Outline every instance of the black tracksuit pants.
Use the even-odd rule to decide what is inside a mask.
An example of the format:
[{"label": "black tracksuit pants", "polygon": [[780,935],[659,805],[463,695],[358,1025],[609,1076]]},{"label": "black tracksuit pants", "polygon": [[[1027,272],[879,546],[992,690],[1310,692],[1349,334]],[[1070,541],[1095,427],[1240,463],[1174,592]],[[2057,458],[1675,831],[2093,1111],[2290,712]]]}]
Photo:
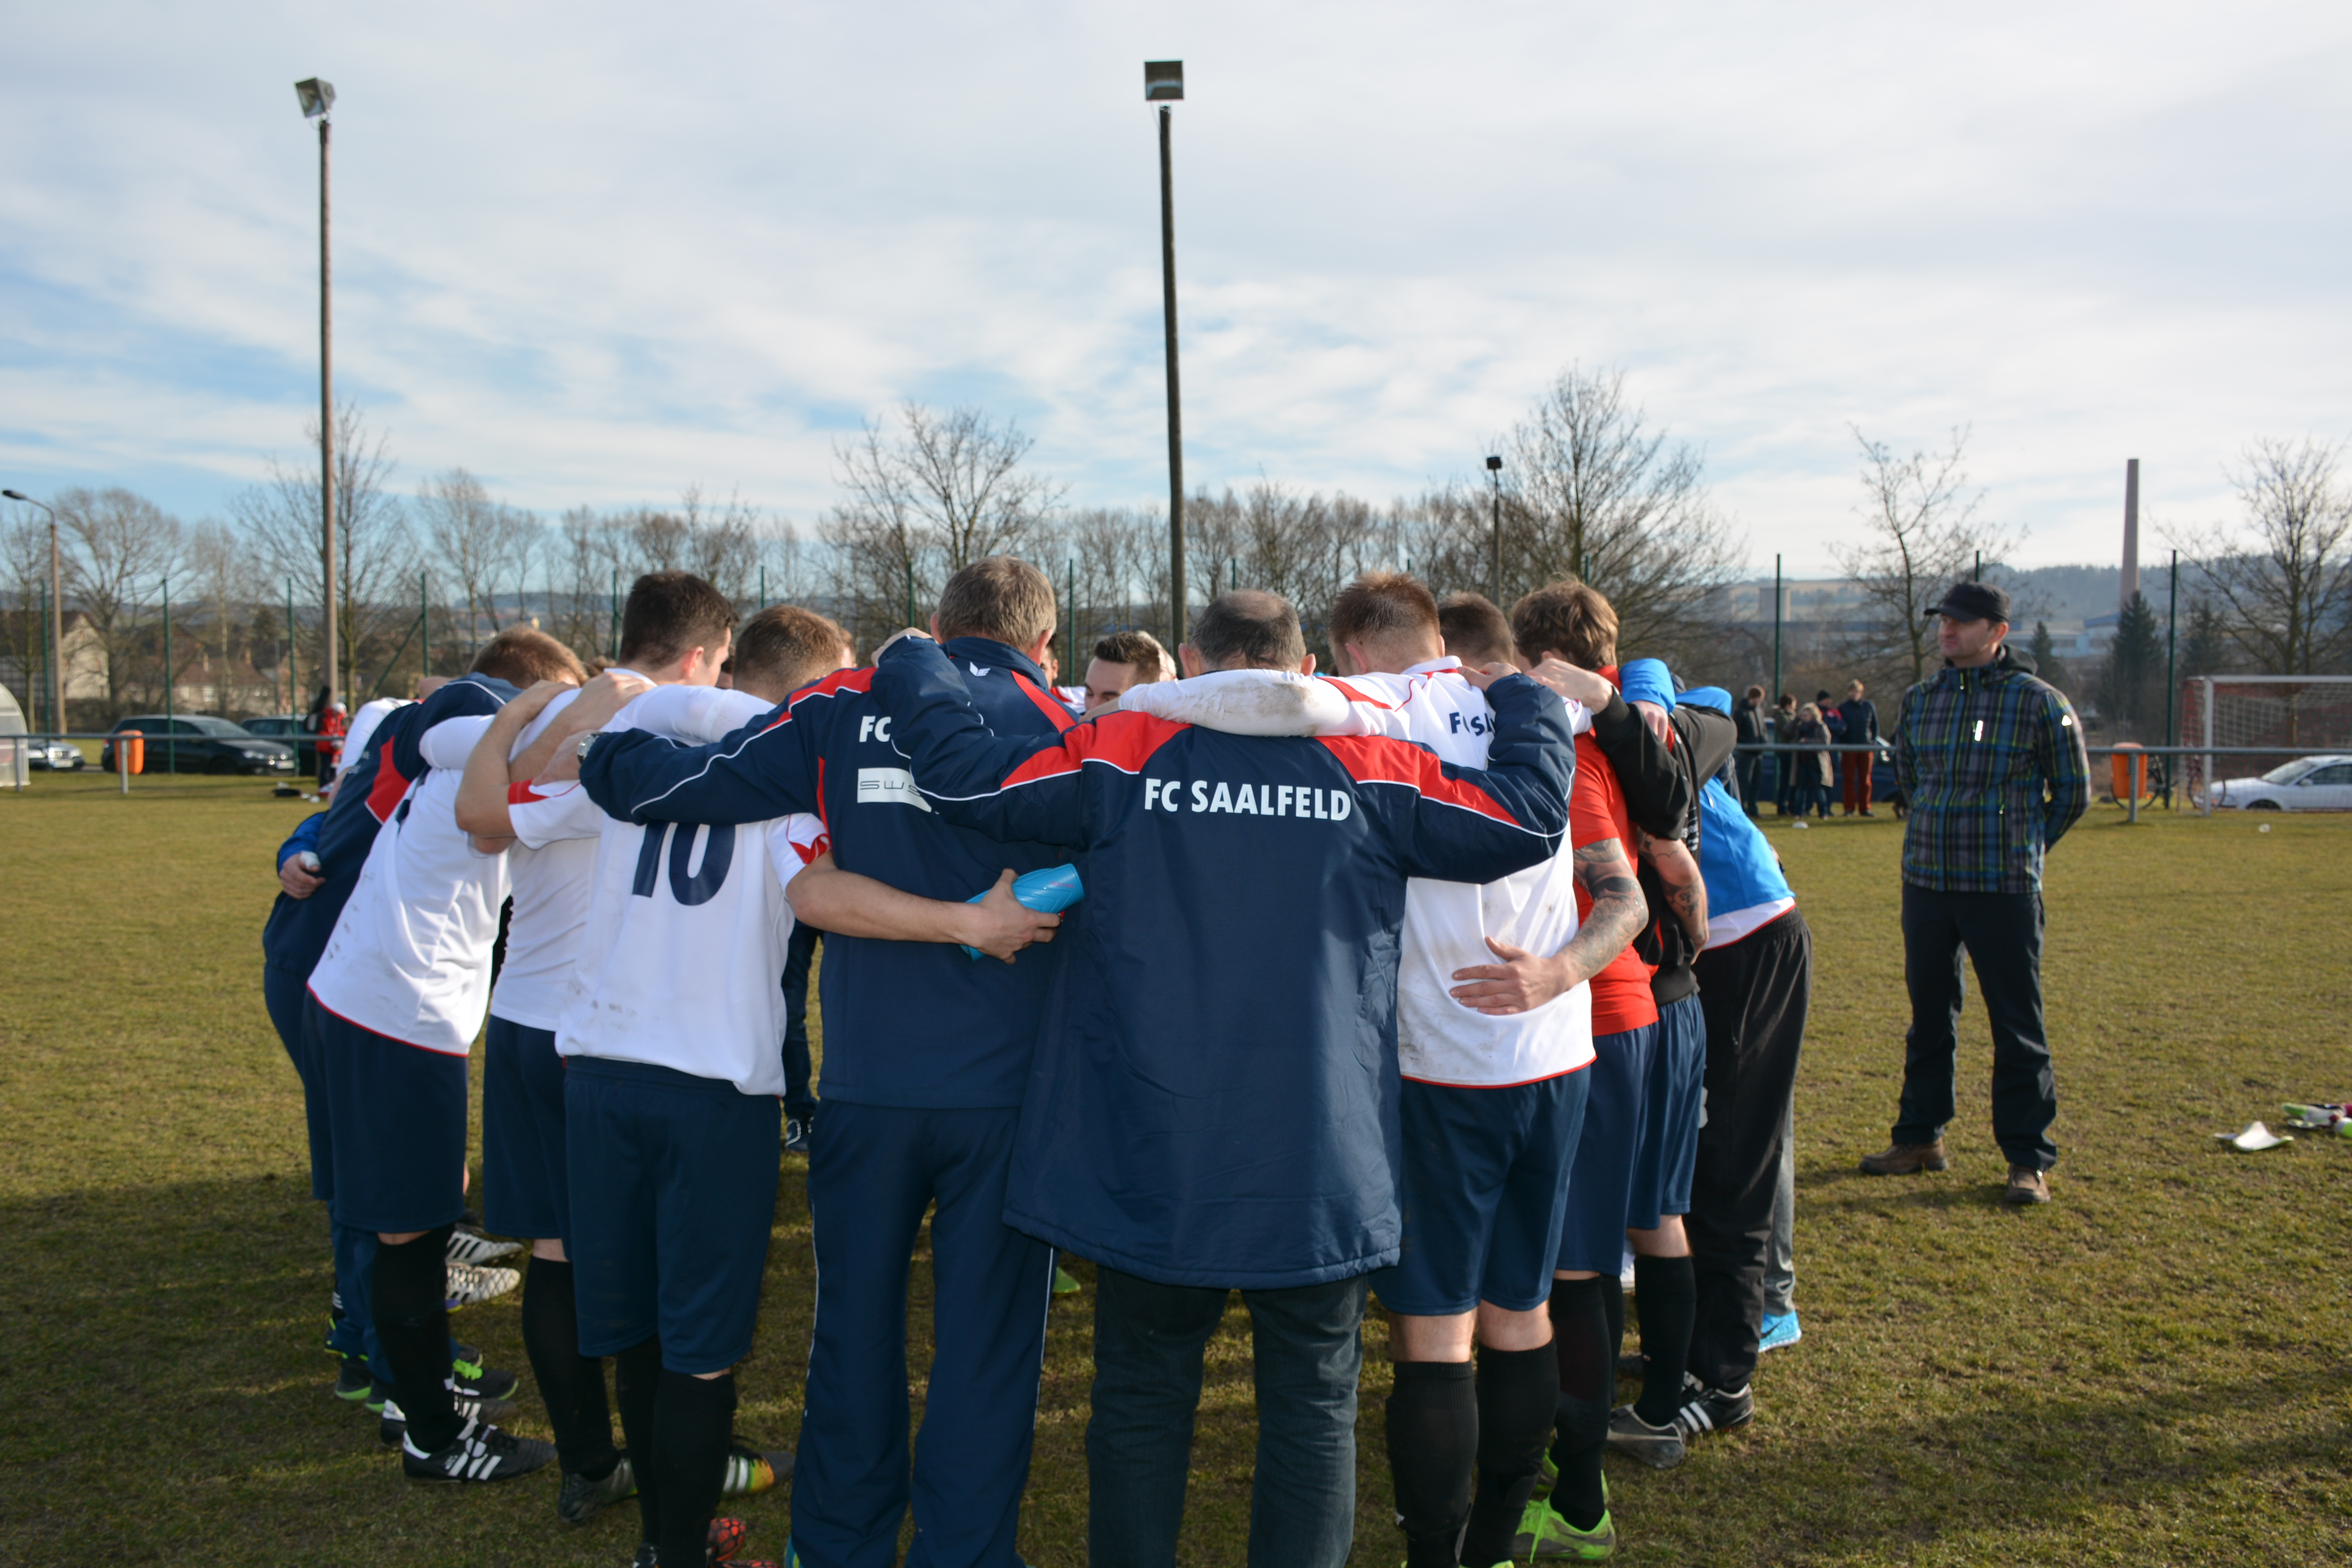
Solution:
[{"label": "black tracksuit pants", "polygon": [[1700,1131],[1690,1209],[1685,1220],[1693,1259],[1697,1304],[1687,1365],[1708,1387],[1733,1391],[1747,1385],[1757,1361],[1779,1168],[1810,1000],[1811,935],[1799,910],[1793,909],[1735,943],[1701,952],[1695,963],[1706,1026],[1706,1121]]},{"label": "black tracksuit pants", "polygon": [[2054,1081],[2045,1032],[2040,967],[2044,929],[2043,904],[2038,893],[1944,892],[1905,882],[1902,888],[1901,921],[1906,950],[1906,976],[1912,1009],[1904,1084],[1893,1142],[1921,1145],[1937,1140],[1955,1113],[1957,1026],[1965,995],[1961,960],[1963,947],[1973,962],[1994,1043],[1990,1110],[1995,1136],[2011,1165],[2046,1171],[2056,1163],[2057,1151],[2048,1133],[2057,1110]]}]

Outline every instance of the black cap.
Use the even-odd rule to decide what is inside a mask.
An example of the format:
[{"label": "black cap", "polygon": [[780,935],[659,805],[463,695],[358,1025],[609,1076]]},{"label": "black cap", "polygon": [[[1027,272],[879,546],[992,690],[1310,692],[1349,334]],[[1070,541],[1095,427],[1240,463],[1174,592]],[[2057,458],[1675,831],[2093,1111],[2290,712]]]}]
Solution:
[{"label": "black cap", "polygon": [[1954,584],[1928,613],[1961,620],[1985,620],[2007,623],[2011,620],[2011,605],[2009,595],[2000,587],[1985,583],[1962,581]]}]

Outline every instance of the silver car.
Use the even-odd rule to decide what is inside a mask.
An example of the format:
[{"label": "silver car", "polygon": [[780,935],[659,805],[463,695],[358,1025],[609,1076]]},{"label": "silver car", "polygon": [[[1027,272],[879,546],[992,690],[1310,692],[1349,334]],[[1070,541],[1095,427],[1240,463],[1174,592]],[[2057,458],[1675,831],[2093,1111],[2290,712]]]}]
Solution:
[{"label": "silver car", "polygon": [[2352,810],[2352,754],[2299,758],[2284,763],[2256,778],[2220,780],[2210,785],[2210,798],[2212,807],[2248,810]]},{"label": "silver car", "polygon": [[87,767],[87,758],[78,746],[63,740],[31,741],[27,744],[27,764],[34,770],[75,771]]}]

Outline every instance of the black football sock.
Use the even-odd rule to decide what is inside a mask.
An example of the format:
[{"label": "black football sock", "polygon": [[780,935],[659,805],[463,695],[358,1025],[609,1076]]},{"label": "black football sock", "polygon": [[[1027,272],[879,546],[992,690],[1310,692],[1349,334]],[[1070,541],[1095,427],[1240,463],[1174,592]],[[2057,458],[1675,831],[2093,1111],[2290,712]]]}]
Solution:
[{"label": "black football sock", "polygon": [[1394,1365],[1394,1387],[1386,1405],[1386,1434],[1400,1524],[1407,1538],[1407,1568],[1454,1568],[1456,1542],[1471,1510],[1474,1467],[1479,1445],[1479,1405],[1471,1363],[1403,1362]]},{"label": "black football sock", "polygon": [[662,1500],[658,1554],[664,1563],[698,1563],[704,1561],[709,1528],[722,1490],[736,1406],[736,1384],[732,1373],[707,1380],[665,1369],[660,1376],[655,1411],[656,1447],[652,1467],[657,1473]]},{"label": "black football sock", "polygon": [[[1596,1281],[1606,1321],[1607,1341],[1612,1378],[1614,1366],[1622,1351],[1625,1331],[1625,1300],[1622,1277],[1614,1275],[1602,1275]],[[1614,1384],[1610,1384],[1610,1394],[1613,1399]]]},{"label": "black football sock", "polygon": [[1681,1401],[1683,1380],[1696,1317],[1696,1286],[1691,1258],[1643,1257],[1636,1257],[1637,1295],[1646,1363],[1642,1394],[1633,1408],[1638,1417],[1654,1427],[1668,1425]]},{"label": "black football sock", "polygon": [[1601,1465],[1614,1386],[1615,1353],[1610,1341],[1600,1279],[1555,1280],[1549,1306],[1553,1327],[1559,1385],[1551,1454],[1559,1474],[1551,1499],[1554,1509],[1577,1529],[1591,1530],[1606,1513]]},{"label": "black football sock", "polygon": [[572,1266],[569,1263],[533,1256],[529,1264],[522,1298],[522,1331],[527,1354],[551,1426],[562,1469],[603,1480],[617,1462],[602,1361],[580,1354]]},{"label": "black football sock", "polygon": [[446,1249],[455,1226],[444,1225],[400,1246],[379,1243],[371,1292],[378,1340],[393,1371],[396,1401],[407,1424],[408,1439],[417,1451],[429,1455],[449,1445],[463,1428],[464,1422],[456,1413],[448,1382],[451,1373],[447,1328]]},{"label": "black football sock", "polygon": [[[617,1353],[614,1358],[614,1394],[625,1446],[632,1462],[639,1508],[641,1542],[647,1544],[658,1543],[662,1516],[658,1481],[655,1471],[656,1398],[662,1376],[659,1338],[651,1336],[637,1345]],[[700,1561],[698,1557],[689,1557],[689,1563]]]},{"label": "black football sock", "polygon": [[1477,1355],[1476,1393],[1478,1442],[1476,1492],[1460,1556],[1461,1563],[1483,1568],[1510,1559],[1513,1538],[1536,1486],[1559,1405],[1558,1364],[1553,1343],[1530,1350],[1509,1352],[1481,1347]]}]

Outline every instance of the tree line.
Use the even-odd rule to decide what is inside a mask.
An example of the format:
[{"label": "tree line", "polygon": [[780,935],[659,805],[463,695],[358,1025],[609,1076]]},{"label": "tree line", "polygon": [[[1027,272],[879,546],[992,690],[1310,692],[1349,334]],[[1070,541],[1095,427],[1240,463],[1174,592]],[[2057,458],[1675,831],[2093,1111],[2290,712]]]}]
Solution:
[{"label": "tree line", "polygon": [[[541,514],[509,504],[462,466],[401,490],[387,436],[349,405],[337,417],[338,633],[351,698],[409,689],[419,674],[457,672],[500,626],[532,622],[589,657],[615,652],[618,601],[639,572],[684,568],[707,577],[741,606],[788,599],[826,610],[866,648],[910,618],[920,624],[949,574],[983,555],[1020,554],[1045,568],[1062,595],[1068,679],[1078,679],[1092,641],[1116,629],[1169,630],[1168,519],[1160,508],[1085,505],[1033,461],[1033,437],[980,408],[933,409],[910,401],[835,444],[835,500],[807,525],[689,483],[671,505]],[[1368,568],[1411,570],[1438,592],[1501,590],[1502,602],[1558,578],[1582,575],[1612,597],[1627,649],[1664,656],[1694,682],[1769,683],[1775,663],[1769,613],[1734,615],[1729,589],[1748,575],[1748,541],[1711,496],[1702,453],[1628,398],[1622,371],[1570,366],[1490,446],[1502,460],[1381,503],[1265,476],[1193,493],[1184,506],[1190,610],[1234,586],[1270,589],[1297,604],[1317,646],[1324,609],[1342,585]],[[128,489],[70,489],[53,498],[65,549],[65,602],[105,692],[85,724],[161,705],[166,684],[163,603],[173,614],[170,680],[226,713],[270,699],[306,707],[320,661],[318,467],[275,462],[215,520],[187,525]],[[2053,680],[2124,731],[2162,731],[2162,627],[2145,597],[2126,608],[2111,653],[2096,669],[2068,669],[2034,615],[2032,575],[2008,567],[2022,531],[1990,516],[1967,469],[1968,431],[1907,455],[1857,430],[1858,487],[1850,531],[1832,548],[1853,603],[1843,619],[1790,623],[1778,653],[1781,687],[1798,692],[1858,677],[1888,697],[1935,668],[1934,635],[1924,611],[1950,582],[1977,569],[2011,586],[2021,607],[2017,635]],[[2340,477],[2342,444],[2256,440],[2233,468],[2239,517],[2176,531],[2185,563],[2181,676],[2242,668],[2317,674],[2352,668],[2352,496]],[[37,611],[48,567],[46,518],[24,506],[0,518],[0,589],[12,604],[5,658],[22,702],[39,683],[45,646]]]}]

